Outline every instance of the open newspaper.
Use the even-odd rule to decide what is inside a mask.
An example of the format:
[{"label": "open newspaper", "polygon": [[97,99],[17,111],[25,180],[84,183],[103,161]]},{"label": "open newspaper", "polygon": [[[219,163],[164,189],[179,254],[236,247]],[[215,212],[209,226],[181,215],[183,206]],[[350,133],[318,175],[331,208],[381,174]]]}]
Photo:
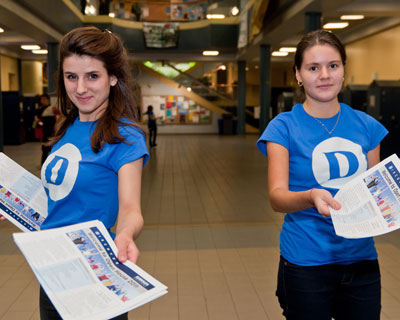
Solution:
[{"label": "open newspaper", "polygon": [[24,255],[44,290],[63,319],[68,320],[91,319],[95,320],[110,319],[155,299],[167,293],[167,287],[162,284],[131,262],[120,263],[117,258],[117,249],[107,230],[101,222],[96,220],[70,226],[37,232],[25,233],[14,233],[14,240]]},{"label": "open newspaper", "polygon": [[31,267],[36,277],[63,319],[109,319],[147,303],[167,293],[167,288],[140,268],[129,261],[125,263],[120,263],[117,258],[117,249],[107,230],[100,221],[93,221],[55,229],[40,231],[41,224],[47,216],[47,197],[40,179],[30,173],[0,151],[0,214],[4,216],[25,233],[17,233],[12,236]]},{"label": "open newspaper", "polygon": [[332,219],[336,234],[346,238],[360,238],[381,235],[395,230],[400,228],[400,161],[396,154],[392,155],[346,184],[335,194],[335,199],[341,203],[342,208],[339,210],[330,209]]},{"label": "open newspaper", "polygon": [[41,180],[26,170],[4,154],[0,152],[0,213],[20,229],[26,232],[39,230],[42,223],[47,216],[47,198]]}]

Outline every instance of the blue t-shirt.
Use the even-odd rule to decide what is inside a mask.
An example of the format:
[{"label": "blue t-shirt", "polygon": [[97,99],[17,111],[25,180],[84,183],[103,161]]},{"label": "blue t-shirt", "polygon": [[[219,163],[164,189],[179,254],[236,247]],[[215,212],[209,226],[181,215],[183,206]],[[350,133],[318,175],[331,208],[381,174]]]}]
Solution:
[{"label": "blue t-shirt", "polygon": [[51,153],[43,165],[41,173],[41,179],[48,197],[48,215],[41,228],[49,229],[97,219],[103,222],[108,230],[115,224],[118,213],[118,170],[125,164],[144,158],[143,165],[147,162],[149,156],[146,145],[144,135],[137,128],[119,125],[119,132],[127,139],[126,143],[109,144],[105,143],[102,149],[97,153],[93,152],[90,143],[90,137],[97,122],[80,122],[78,118],[67,130],[63,137],[53,146]]},{"label": "blue t-shirt", "polygon": [[[335,195],[340,187],[368,168],[367,153],[377,147],[388,131],[376,120],[363,112],[353,109],[345,104],[341,104],[341,113],[331,118],[318,119],[330,130],[338,123],[331,136],[321,124],[304,110],[302,104],[296,104],[291,112],[281,113],[270,122],[257,143],[258,149],[267,156],[266,142],[270,141],[284,146],[289,152],[289,191],[303,191],[313,188],[323,188]],[[373,238],[353,239],[347,239],[340,237],[335,234],[331,218],[324,218],[314,207],[306,210],[286,214],[282,228],[280,239],[280,249],[283,257],[294,264],[307,266],[329,264],[347,264],[362,260],[369,260],[376,259],[377,255]]]}]

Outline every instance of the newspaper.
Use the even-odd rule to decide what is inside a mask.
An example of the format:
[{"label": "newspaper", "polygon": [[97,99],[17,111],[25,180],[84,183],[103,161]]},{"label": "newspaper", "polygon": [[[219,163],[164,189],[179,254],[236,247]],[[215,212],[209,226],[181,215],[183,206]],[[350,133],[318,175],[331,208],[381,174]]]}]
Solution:
[{"label": "newspaper", "polygon": [[47,216],[47,197],[40,179],[32,174],[12,160],[3,153],[0,152],[0,214],[4,216],[20,229],[26,232],[39,230],[42,223]]},{"label": "newspaper", "polygon": [[70,226],[36,232],[13,234],[14,240],[27,260],[38,280],[62,318],[66,320],[95,320],[110,319],[153,300],[167,293],[167,287],[152,277],[133,263],[129,261],[121,264],[117,258],[117,249],[107,230],[101,222],[97,220]]},{"label": "newspaper", "polygon": [[340,210],[330,209],[331,216],[336,234],[346,238],[360,238],[381,235],[395,230],[400,228],[400,161],[396,154],[392,155],[346,184],[338,191],[334,198],[343,206]]}]

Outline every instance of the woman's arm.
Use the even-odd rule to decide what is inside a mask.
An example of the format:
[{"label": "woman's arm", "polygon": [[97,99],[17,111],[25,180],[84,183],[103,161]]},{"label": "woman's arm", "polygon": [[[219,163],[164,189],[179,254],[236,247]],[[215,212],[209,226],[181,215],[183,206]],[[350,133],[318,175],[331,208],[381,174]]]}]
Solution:
[{"label": "woman's arm", "polygon": [[378,145],[375,149],[371,150],[367,153],[368,164],[368,168],[370,168],[374,166],[380,162],[380,145]]},{"label": "woman's arm", "polygon": [[289,191],[288,187],[289,179],[289,153],[287,149],[281,145],[271,142],[267,142],[268,168],[268,177],[269,193],[271,205],[275,211],[287,213],[294,212],[310,208],[315,206],[320,214],[324,216],[329,216],[329,206],[335,209],[339,209],[340,205],[327,190],[321,189],[310,189],[305,191],[295,192]]},{"label": "woman's arm", "polygon": [[136,263],[139,256],[139,251],[134,241],[137,238],[141,231],[144,223],[141,211],[140,201],[141,197],[141,178],[142,174],[143,158],[124,165],[118,170],[118,186],[119,208],[116,230],[116,236],[114,241],[118,249],[118,259],[122,262],[129,260]]}]

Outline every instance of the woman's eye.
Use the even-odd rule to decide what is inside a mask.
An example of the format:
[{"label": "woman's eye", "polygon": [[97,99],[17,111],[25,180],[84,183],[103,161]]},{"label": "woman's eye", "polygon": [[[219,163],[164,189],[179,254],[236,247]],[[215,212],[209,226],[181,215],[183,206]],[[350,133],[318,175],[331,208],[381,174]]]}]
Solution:
[{"label": "woman's eye", "polygon": [[77,78],[75,75],[68,74],[67,76],[66,74],[66,78],[69,80],[73,80]]},{"label": "woman's eye", "polygon": [[309,70],[312,71],[317,71],[318,69],[319,68],[315,66],[311,66]]},{"label": "woman's eye", "polygon": [[98,75],[96,74],[90,74],[89,77],[91,79],[97,79],[98,77]]},{"label": "woman's eye", "polygon": [[334,69],[338,67],[338,64],[334,63],[336,64],[331,64],[330,67],[332,69]]}]

